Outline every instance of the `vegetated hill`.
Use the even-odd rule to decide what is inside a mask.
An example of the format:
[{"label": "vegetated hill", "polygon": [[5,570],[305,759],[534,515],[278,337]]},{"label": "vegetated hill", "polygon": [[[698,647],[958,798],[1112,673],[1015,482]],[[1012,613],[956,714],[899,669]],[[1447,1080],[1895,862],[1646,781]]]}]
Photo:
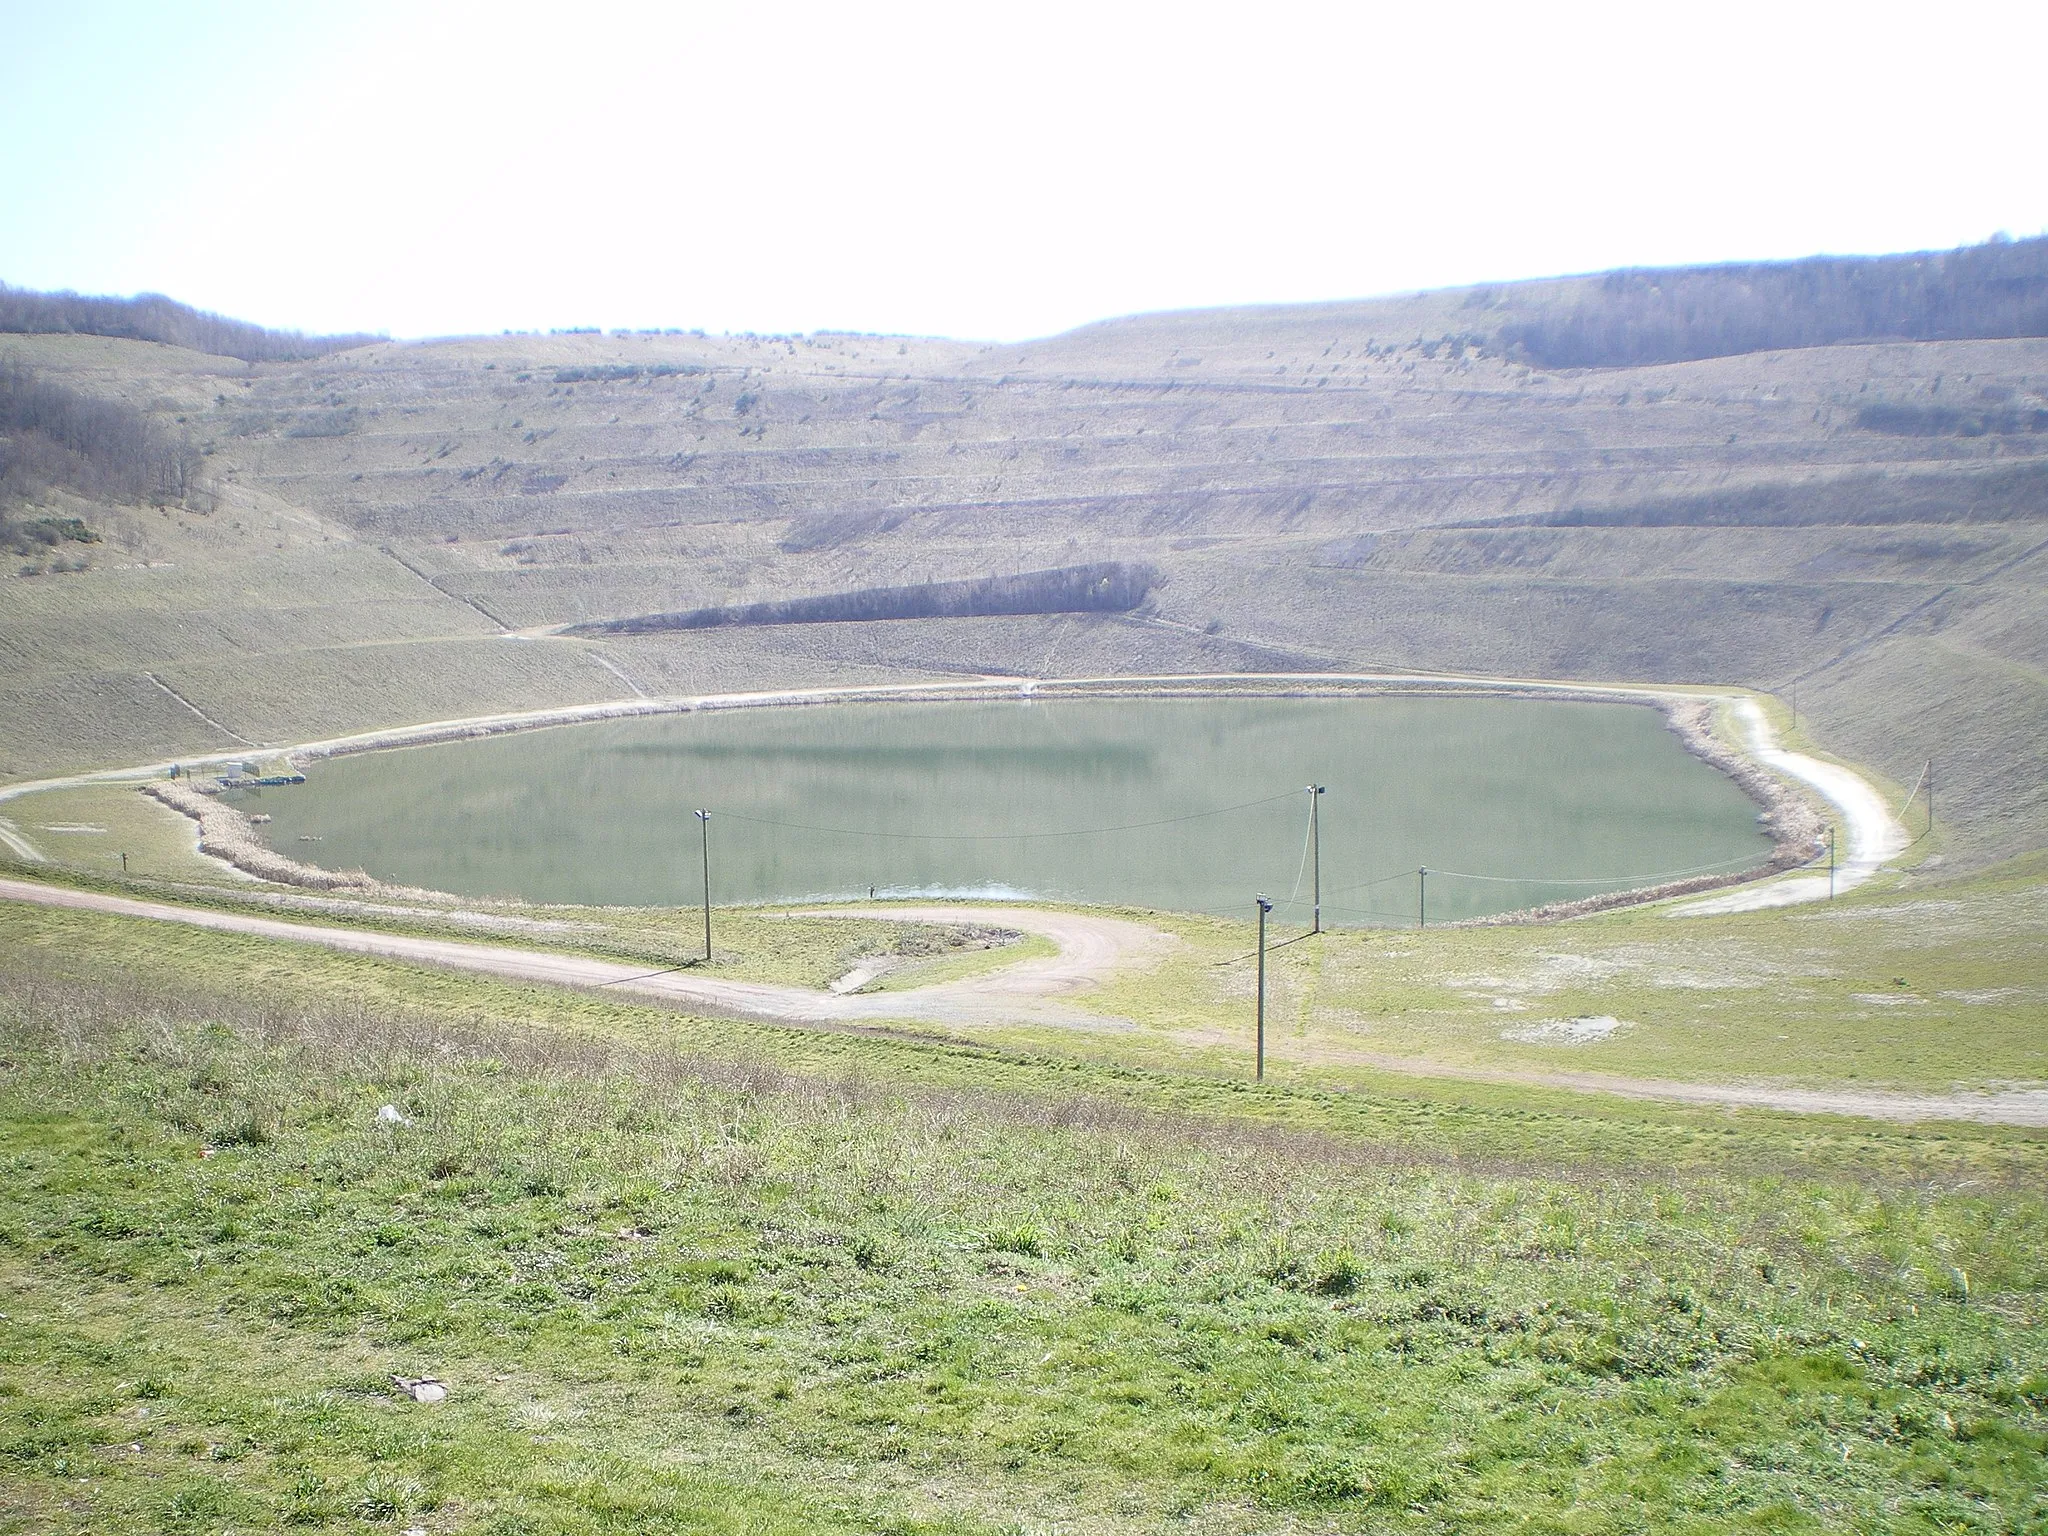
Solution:
[{"label": "vegetated hill", "polygon": [[[356,350],[307,361],[229,368],[184,353],[79,337],[0,339],[48,375],[187,421],[219,486],[219,512],[108,512],[104,523],[127,568],[0,583],[0,712],[37,725],[0,739],[0,775],[252,741],[285,742],[426,718],[619,696],[988,673],[1047,675],[1392,667],[1569,678],[1733,682],[1792,691],[1816,740],[1910,785],[1935,758],[1953,857],[1972,863],[2047,842],[2048,576],[2048,340],[2028,336],[1827,345],[1587,371],[1550,369],[1510,354],[1503,329],[1597,296],[1597,277],[1343,304],[1137,317],[1008,348],[893,337],[518,336]],[[1156,571],[1140,614],[978,616],[700,628],[593,638],[544,633],[575,625],[982,579],[1112,560]]]},{"label": "vegetated hill", "polygon": [[1165,376],[1221,367],[1258,376],[1260,362],[1306,352],[1341,334],[1355,356],[1384,356],[1407,348],[1427,358],[1480,352],[1553,370],[1633,367],[1829,345],[1897,341],[2041,338],[2048,335],[2048,235],[2023,241],[1997,240],[1953,251],[1876,257],[1816,257],[1801,261],[1648,269],[1421,292],[1371,300],[1134,315],[1004,351],[1021,363],[1053,352],[1082,371],[1108,366],[1135,346],[1160,359]]},{"label": "vegetated hill", "polygon": [[302,360],[374,343],[385,338],[367,335],[307,336],[297,332],[272,330],[192,308],[160,294],[143,294],[131,298],[80,295],[70,292],[47,293],[13,288],[0,282],[0,333],[93,335],[150,341],[250,362]]},{"label": "vegetated hill", "polygon": [[16,362],[0,359],[0,518],[16,503],[57,487],[87,495],[122,500],[183,500],[197,488],[200,455],[188,434],[119,399],[102,396],[65,385]]},{"label": "vegetated hill", "polygon": [[2020,242],[2001,240],[1948,252],[1863,258],[1819,257],[1801,261],[1611,272],[1589,285],[1592,291],[1531,318],[1508,321],[1499,335],[1520,354],[1546,367],[1618,367],[1872,340],[1943,340],[2048,336],[2048,236]]}]

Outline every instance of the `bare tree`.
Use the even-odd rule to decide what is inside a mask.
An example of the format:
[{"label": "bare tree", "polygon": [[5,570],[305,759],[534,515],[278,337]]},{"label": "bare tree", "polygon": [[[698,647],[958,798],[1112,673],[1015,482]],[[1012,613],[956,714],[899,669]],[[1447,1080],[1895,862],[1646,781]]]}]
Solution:
[{"label": "bare tree", "polygon": [[130,298],[79,295],[71,292],[43,293],[0,285],[0,333],[35,334],[89,334],[155,342],[251,362],[302,360],[377,342],[384,338],[361,334],[310,337],[294,331],[277,331],[195,309],[159,294],[145,294]]}]

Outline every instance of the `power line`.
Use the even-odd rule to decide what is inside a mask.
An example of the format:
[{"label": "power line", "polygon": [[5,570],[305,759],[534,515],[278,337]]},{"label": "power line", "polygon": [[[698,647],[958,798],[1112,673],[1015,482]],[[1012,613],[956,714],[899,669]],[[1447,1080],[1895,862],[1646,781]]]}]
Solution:
[{"label": "power line", "polygon": [[1650,874],[1589,877],[1527,877],[1503,876],[1446,870],[1435,866],[1429,866],[1429,874],[1499,883],[1583,886],[1618,884],[1655,884],[1761,861],[1759,854],[1750,853],[1687,869]]},{"label": "power line", "polygon": [[[1264,950],[1268,953],[1321,935],[1310,932],[1297,935],[1290,939],[1266,945]],[[1213,963],[1211,968],[1219,968],[1254,958],[1259,951],[1253,951],[1227,960]],[[1266,898],[1270,906],[1273,898]]]},{"label": "power line", "polygon": [[1314,808],[1312,803],[1310,817],[1305,827],[1301,857],[1296,878],[1287,900],[1291,905],[1298,899],[1302,882],[1308,870],[1311,840],[1315,831],[1314,816]]},{"label": "power line", "polygon": [[1405,880],[1416,872],[1415,867],[1410,866],[1389,874],[1335,889],[1332,893],[1340,895],[1353,891],[1363,890],[1400,880]]},{"label": "power line", "polygon": [[719,813],[727,819],[763,826],[820,833],[891,840],[942,841],[1006,841],[1091,836],[1170,825],[1219,816],[1291,799],[1293,792],[1249,802],[1168,818],[1104,827],[1011,833],[911,833],[823,826],[758,818],[728,811]]},{"label": "power line", "polygon": [[[1446,876],[1496,883],[1547,886],[1647,886],[1737,867],[1761,861],[1758,854],[1743,854],[1709,864],[1649,874],[1627,874],[1591,877],[1506,876],[1447,870],[1437,866],[1427,866],[1430,876]],[[1416,867],[1410,867],[1337,889],[1339,895],[1407,879],[1417,873]]]}]

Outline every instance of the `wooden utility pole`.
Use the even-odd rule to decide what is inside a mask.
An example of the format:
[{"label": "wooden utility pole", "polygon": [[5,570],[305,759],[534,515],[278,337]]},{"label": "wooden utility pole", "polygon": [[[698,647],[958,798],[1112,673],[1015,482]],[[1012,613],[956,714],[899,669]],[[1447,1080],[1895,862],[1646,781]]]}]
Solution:
[{"label": "wooden utility pole", "polygon": [[1830,827],[1828,839],[1829,859],[1829,900],[1834,899],[1836,892],[1836,832],[1834,828]]},{"label": "wooden utility pole", "polygon": [[1265,1054],[1266,919],[1274,904],[1261,894],[1255,898],[1257,906],[1258,942],[1256,1000],[1256,1079],[1263,1082]]},{"label": "wooden utility pole", "polygon": [[1426,928],[1426,881],[1428,872],[1426,867],[1418,868],[1418,929]]},{"label": "wooden utility pole", "polygon": [[700,823],[700,839],[702,854],[704,950],[703,962],[708,963],[712,960],[712,938],[708,851],[708,810],[698,809],[695,814]]},{"label": "wooden utility pole", "polygon": [[1319,784],[1311,784],[1305,788],[1311,799],[1311,830],[1313,885],[1312,889],[1313,901],[1312,933],[1319,934],[1321,930],[1320,884],[1320,845],[1319,812],[1320,797],[1326,793],[1326,787]]}]

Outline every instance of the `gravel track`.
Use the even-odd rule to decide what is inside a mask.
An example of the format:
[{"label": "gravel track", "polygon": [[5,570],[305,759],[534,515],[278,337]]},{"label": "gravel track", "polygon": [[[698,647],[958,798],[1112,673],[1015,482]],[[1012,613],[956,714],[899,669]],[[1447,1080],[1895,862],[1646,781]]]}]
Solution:
[{"label": "gravel track", "polygon": [[[893,920],[1001,925],[1047,937],[1058,947],[1055,955],[1024,960],[983,975],[901,992],[836,994],[791,986],[725,980],[680,970],[659,971],[578,955],[319,925],[147,901],[26,881],[0,878],[0,898],[192,926],[536,983],[624,992],[715,1011],[802,1025],[913,1023],[955,1027],[1008,1024],[1049,1025],[1099,1032],[1129,1029],[1129,1024],[1076,1008],[1069,998],[1172,945],[1171,937],[1127,919],[1009,907],[938,906],[888,909]],[[1862,1117],[1901,1122],[1956,1120],[2030,1127],[2048,1126],[2048,1089],[2021,1087],[1985,1092],[1920,1093],[1679,1082],[1572,1073],[1511,1072],[1373,1055],[1355,1057],[1357,1063],[1396,1073],[1542,1087],[1690,1104]],[[872,910],[833,908],[818,915],[873,916]]]},{"label": "gravel track", "polygon": [[1790,875],[1670,909],[1673,916],[1705,916],[1765,909],[1824,899],[1865,884],[1908,846],[1908,835],[1876,789],[1852,769],[1778,747],[1766,716],[1753,699],[1738,699],[1734,707],[1747,752],[1766,767],[1810,785],[1833,805],[1843,820],[1847,840],[1832,880],[1826,873]]},{"label": "gravel track", "polygon": [[[565,953],[314,924],[136,899],[27,881],[0,879],[0,898],[186,925],[539,983],[634,993],[718,1011],[790,1023],[824,1023],[883,1020],[957,1025],[1051,1023],[1097,1030],[1129,1026],[1064,1005],[1061,999],[1111,976],[1136,957],[1172,943],[1165,934],[1124,919],[1003,907],[890,907],[885,914],[893,921],[996,924],[1050,938],[1058,948],[1053,956],[1024,960],[991,973],[902,992],[836,994],[796,986],[741,981]],[[874,916],[873,910],[823,909],[817,915]]]}]

